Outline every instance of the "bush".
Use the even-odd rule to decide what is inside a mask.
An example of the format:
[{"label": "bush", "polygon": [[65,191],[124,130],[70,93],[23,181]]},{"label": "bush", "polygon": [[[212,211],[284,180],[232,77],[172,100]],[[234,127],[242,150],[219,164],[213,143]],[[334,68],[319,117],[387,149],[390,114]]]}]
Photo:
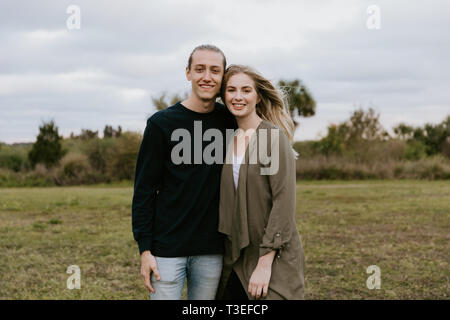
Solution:
[{"label": "bush", "polygon": [[33,144],[32,148],[28,155],[28,157],[33,167],[38,163],[42,163],[48,168],[58,163],[60,159],[65,155],[65,151],[63,151],[61,141],[62,137],[58,133],[58,128],[55,124],[53,120],[48,123],[45,123],[39,128],[40,132],[37,137],[37,141]]},{"label": "bush", "polygon": [[440,179],[450,179],[450,165],[448,161],[444,157],[440,156],[434,156],[436,157],[425,158],[418,161],[413,161],[405,163],[405,173],[408,178],[427,179],[431,180]]},{"label": "bush", "polygon": [[393,128],[397,138],[410,142],[410,149],[408,153],[409,159],[418,159],[426,155],[431,156],[436,155],[441,153],[446,154],[445,148],[447,143],[449,142],[450,132],[450,115],[448,115],[445,120],[440,123],[435,125],[427,123],[422,127],[414,127],[401,123]]},{"label": "bush", "polygon": [[352,158],[359,158],[367,156],[367,151],[371,148],[372,144],[383,142],[389,136],[380,123],[379,119],[380,115],[375,113],[374,109],[370,108],[366,111],[361,108],[352,113],[350,119],[338,124],[330,124],[327,129],[327,135],[316,143],[318,151],[324,155],[328,156],[335,155],[343,155]]},{"label": "bush", "polygon": [[416,161],[408,161],[402,160],[396,161],[392,160],[367,163],[353,161],[340,157],[332,157],[317,156],[310,158],[299,158],[297,161],[297,179],[327,179],[331,180],[364,179],[390,179],[394,178],[403,179],[450,179],[450,162],[442,156],[438,156],[431,158],[426,158]]},{"label": "bush", "polygon": [[50,186],[54,185],[53,179],[48,174],[46,167],[41,168],[38,164],[35,169],[35,170],[27,172],[15,172],[11,170],[7,169],[0,169],[0,187],[41,187]]},{"label": "bush", "polygon": [[308,158],[313,156],[313,155],[317,154],[317,150],[316,141],[298,141],[293,144],[293,146],[294,150],[298,153],[300,157],[304,157]]},{"label": "bush", "polygon": [[24,162],[24,158],[18,154],[0,154],[0,168],[3,168],[12,170],[16,172],[20,171]]},{"label": "bush", "polygon": [[448,136],[442,146],[442,152],[445,157],[450,158],[450,135],[449,138]]},{"label": "bush", "polygon": [[426,147],[424,143],[420,141],[414,140],[410,140],[407,144],[407,150],[405,156],[406,159],[411,160],[418,160],[425,157],[426,155]]},{"label": "bush", "polygon": [[337,157],[328,158],[322,156],[318,156],[308,159],[297,159],[297,178],[311,180],[315,179],[322,180],[339,180],[362,179],[367,179],[378,178],[378,175],[366,164],[353,162]]},{"label": "bush", "polygon": [[109,177],[115,180],[130,180],[134,179],[134,174],[137,158],[142,137],[140,134],[131,132],[125,132],[118,138],[114,139],[114,143],[108,151],[107,156],[107,173]]},{"label": "bush", "polygon": [[102,182],[106,180],[105,176],[93,170],[86,155],[77,153],[69,153],[62,159],[58,167],[52,170],[52,174],[55,184],[60,185],[68,185],[91,184]]},{"label": "bush", "polygon": [[115,142],[115,139],[109,138],[102,139],[96,138],[97,139],[92,139],[82,146],[82,151],[87,157],[92,168],[101,173],[105,175],[107,166],[108,158],[108,153],[111,148]]}]

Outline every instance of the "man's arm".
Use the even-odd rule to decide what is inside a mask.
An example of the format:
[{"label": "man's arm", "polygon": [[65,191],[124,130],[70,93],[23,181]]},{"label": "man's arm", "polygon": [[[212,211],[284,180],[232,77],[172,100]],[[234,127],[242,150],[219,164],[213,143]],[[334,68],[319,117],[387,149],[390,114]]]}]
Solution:
[{"label": "man's arm", "polygon": [[164,157],[166,144],[162,130],[149,118],[144,133],[138,156],[135,173],[134,192],[132,203],[132,227],[134,239],[138,242],[139,250],[140,254],[147,250],[151,250],[152,240],[152,233],[157,193],[161,185]]},{"label": "man's arm", "polygon": [[135,173],[134,193],[132,204],[132,227],[134,239],[138,242],[139,250],[141,257],[141,273],[145,285],[149,291],[156,293],[150,282],[151,272],[154,272],[157,280],[161,280],[155,257],[151,254],[152,244],[152,231],[155,212],[155,206],[157,193],[160,188],[161,184],[165,150],[166,147],[163,133],[161,129],[149,119],[144,133],[138,156]]}]

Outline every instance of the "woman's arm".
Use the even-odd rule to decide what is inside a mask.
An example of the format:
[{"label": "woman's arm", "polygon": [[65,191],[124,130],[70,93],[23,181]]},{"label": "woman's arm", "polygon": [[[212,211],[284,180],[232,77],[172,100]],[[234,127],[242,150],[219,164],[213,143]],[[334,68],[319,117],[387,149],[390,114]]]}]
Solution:
[{"label": "woman's arm", "polygon": [[267,295],[271,274],[272,265],[276,252],[274,249],[265,255],[260,257],[257,265],[255,269],[252,274],[249,282],[248,291],[251,295],[257,299],[261,297],[266,297]]},{"label": "woman's arm", "polygon": [[[295,167],[295,159],[289,141],[284,133],[278,130],[278,138],[270,143],[272,157],[278,155],[277,159],[271,159],[271,161],[278,161],[278,171],[269,176],[270,187],[272,192],[272,207],[270,212],[268,221],[260,246],[260,256],[256,267],[252,274],[249,283],[248,292],[257,299],[262,296],[266,298],[271,275],[273,261],[276,255],[280,257],[281,251],[284,246],[291,239],[292,221],[292,217],[295,213],[295,188],[296,184]],[[276,147],[278,152],[273,152]]]},{"label": "woman's arm", "polygon": [[277,256],[280,256],[282,248],[289,242],[292,234],[292,227],[296,228],[293,218],[295,214],[296,198],[296,182],[295,161],[291,146],[287,137],[282,130],[279,130],[279,139],[274,139],[271,143],[271,157],[277,154],[272,150],[278,147],[278,159],[271,159],[271,161],[279,161],[278,170],[276,173],[268,176],[272,195],[272,206],[262,240],[260,246],[260,258],[269,252],[273,250],[277,251]]}]

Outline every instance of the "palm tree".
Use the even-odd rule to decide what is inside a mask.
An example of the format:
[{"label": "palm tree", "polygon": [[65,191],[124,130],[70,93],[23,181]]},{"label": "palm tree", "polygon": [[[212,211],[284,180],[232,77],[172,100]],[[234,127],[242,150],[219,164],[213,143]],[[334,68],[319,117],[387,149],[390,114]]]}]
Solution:
[{"label": "palm tree", "polygon": [[176,103],[179,101],[183,101],[183,100],[187,99],[188,95],[186,92],[182,95],[174,94],[171,99],[167,103],[166,100],[166,92],[163,92],[159,98],[152,98],[153,105],[155,106],[157,110],[163,110]]},{"label": "palm tree", "polygon": [[[316,103],[310,92],[300,80],[296,79],[292,81],[282,80],[278,81],[278,87],[283,90],[286,94],[287,101],[289,105],[289,110],[292,118],[294,119],[295,111],[297,111],[297,114],[301,117],[310,117],[315,115]],[[299,123],[294,120],[295,127],[297,127]]]}]

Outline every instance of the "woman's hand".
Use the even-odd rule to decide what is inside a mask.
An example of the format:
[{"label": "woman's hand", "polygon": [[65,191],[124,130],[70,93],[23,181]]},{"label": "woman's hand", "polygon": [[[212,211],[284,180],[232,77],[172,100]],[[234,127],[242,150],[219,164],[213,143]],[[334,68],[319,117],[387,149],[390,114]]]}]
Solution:
[{"label": "woman's hand", "polygon": [[267,297],[268,288],[271,276],[272,267],[272,263],[275,255],[275,251],[274,250],[259,258],[258,263],[250,278],[248,289],[248,291],[254,298],[258,299],[262,296],[263,297]]}]

